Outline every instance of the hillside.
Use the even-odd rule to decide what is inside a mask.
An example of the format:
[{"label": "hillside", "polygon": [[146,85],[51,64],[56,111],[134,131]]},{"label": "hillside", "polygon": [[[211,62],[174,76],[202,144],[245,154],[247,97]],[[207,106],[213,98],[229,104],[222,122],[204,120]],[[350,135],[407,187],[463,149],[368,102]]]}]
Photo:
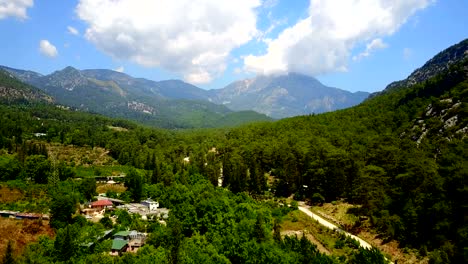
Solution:
[{"label": "hillside", "polygon": [[[233,130],[229,135],[232,162],[239,166],[234,157],[241,156],[246,167],[253,168],[260,167],[262,171],[269,171],[274,178],[274,194],[284,197],[294,194],[294,198],[316,204],[342,199],[358,206],[351,213],[370,220],[358,221],[352,226],[345,227],[359,235],[367,223],[375,228],[384,242],[397,240],[401,247],[417,248],[423,258],[426,253],[432,263],[461,263],[467,260],[463,252],[467,246],[466,233],[468,223],[463,212],[468,205],[463,197],[467,197],[468,123],[468,60],[453,64],[445,71],[421,83],[392,90],[372,98],[353,108],[315,116],[296,117],[265,125],[253,125]],[[248,189],[250,185],[238,179],[238,175],[225,173],[223,184],[239,191]],[[250,162],[250,156],[255,156],[256,162]],[[405,259],[399,259],[398,263],[405,263]]]},{"label": "hillside", "polygon": [[25,84],[18,80],[9,73],[0,69],[0,101],[7,103],[37,103],[41,102],[44,103],[49,103],[54,102],[52,98],[40,90],[36,88],[29,85]]},{"label": "hillside", "polygon": [[385,88],[383,92],[386,92],[398,88],[403,88],[423,82],[444,72],[448,70],[451,65],[458,63],[464,59],[468,58],[468,38],[442,51],[435,56],[427,62],[421,67],[413,71],[406,79],[394,82],[390,84]]}]

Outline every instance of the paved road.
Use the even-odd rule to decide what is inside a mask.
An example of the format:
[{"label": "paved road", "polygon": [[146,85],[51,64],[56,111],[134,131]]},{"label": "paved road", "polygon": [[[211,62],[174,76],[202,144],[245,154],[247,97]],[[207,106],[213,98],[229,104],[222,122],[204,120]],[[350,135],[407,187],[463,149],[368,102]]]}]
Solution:
[{"label": "paved road", "polygon": [[[370,244],[360,238],[345,231],[341,229],[332,223],[326,220],[314,213],[310,211],[307,207],[303,206],[299,206],[298,209],[306,214],[326,227],[333,230],[338,230],[338,231],[343,233],[347,236],[352,238],[356,240],[360,243],[360,246],[367,249],[371,249],[372,247]],[[393,264],[393,261],[389,263]]]}]

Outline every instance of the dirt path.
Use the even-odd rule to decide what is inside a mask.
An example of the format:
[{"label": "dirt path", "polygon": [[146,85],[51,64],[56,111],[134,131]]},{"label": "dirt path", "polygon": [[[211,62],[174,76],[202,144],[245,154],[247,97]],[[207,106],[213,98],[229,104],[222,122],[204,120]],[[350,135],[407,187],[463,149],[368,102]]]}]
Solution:
[{"label": "dirt path", "polygon": [[324,247],[322,243],[318,240],[311,234],[309,232],[299,231],[295,231],[290,230],[281,232],[282,237],[283,236],[287,236],[296,235],[299,237],[303,235],[305,235],[307,239],[317,246],[317,250],[321,253],[328,255],[331,255],[331,253],[328,249]]},{"label": "dirt path", "polygon": [[[316,214],[312,212],[306,207],[303,205],[299,205],[298,209],[317,221],[322,225],[330,229],[339,231],[352,238],[358,241],[361,247],[368,249],[371,249],[372,247],[369,243],[356,236],[349,233],[341,229],[332,223],[324,219]],[[393,261],[389,263],[393,264]]]}]

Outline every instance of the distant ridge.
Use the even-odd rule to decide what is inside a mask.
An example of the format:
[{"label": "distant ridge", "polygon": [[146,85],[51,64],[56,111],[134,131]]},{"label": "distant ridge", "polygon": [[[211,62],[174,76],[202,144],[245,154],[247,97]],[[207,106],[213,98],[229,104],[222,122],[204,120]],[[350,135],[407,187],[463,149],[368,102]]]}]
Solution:
[{"label": "distant ridge", "polygon": [[359,92],[353,93],[336,88],[325,86],[316,79],[312,77],[296,73],[288,73],[290,74],[275,76],[259,76],[255,78],[238,81],[234,82],[222,89],[218,90],[212,90],[211,101],[219,104],[223,104],[233,110],[253,110],[265,114],[274,118],[282,118],[307,114],[328,112],[353,106],[358,104],[368,97],[369,93],[365,92]]},{"label": "distant ridge", "polygon": [[222,105],[218,105],[208,101],[207,97],[209,92],[179,80],[170,80],[157,82],[139,78],[135,78],[123,73],[102,69],[79,70],[70,66],[47,75],[43,75],[30,71],[15,69],[8,67],[0,67],[20,80],[38,88],[55,98],[58,103],[84,111],[94,112],[112,117],[131,119],[148,125],[167,128],[182,128],[213,127],[235,125],[249,122],[271,120],[265,115],[253,112],[243,112],[233,115],[233,111]]}]

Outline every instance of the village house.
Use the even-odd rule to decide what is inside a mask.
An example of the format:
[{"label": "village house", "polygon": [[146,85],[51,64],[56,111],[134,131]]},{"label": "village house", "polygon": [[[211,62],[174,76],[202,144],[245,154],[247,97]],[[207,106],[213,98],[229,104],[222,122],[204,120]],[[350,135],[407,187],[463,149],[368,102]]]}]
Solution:
[{"label": "village house", "polygon": [[112,201],[108,200],[97,200],[99,201],[92,202],[90,206],[91,206],[91,208],[100,210],[110,208],[112,208],[113,204]]},{"label": "village house", "polygon": [[135,230],[130,231],[121,231],[114,234],[112,244],[110,255],[120,255],[125,252],[137,252],[144,244],[146,240],[146,234],[138,232]]},{"label": "village house", "polygon": [[150,199],[147,199],[141,202],[141,204],[145,206],[150,210],[148,211],[154,211],[159,207],[159,203]]}]

